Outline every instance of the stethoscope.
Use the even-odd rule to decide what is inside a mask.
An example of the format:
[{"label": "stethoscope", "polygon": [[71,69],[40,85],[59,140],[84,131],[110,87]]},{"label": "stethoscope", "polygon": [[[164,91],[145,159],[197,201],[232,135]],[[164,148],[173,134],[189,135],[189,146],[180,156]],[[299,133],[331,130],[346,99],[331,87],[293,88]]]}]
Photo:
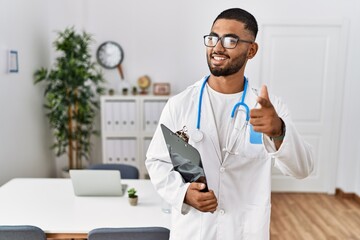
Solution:
[{"label": "stethoscope", "polygon": [[[200,91],[199,99],[198,104],[197,120],[196,129],[192,135],[191,137],[194,142],[198,142],[202,141],[204,135],[200,128],[201,116],[202,102],[203,98],[203,94],[207,81],[208,83],[209,76],[207,76],[203,82]],[[242,96],[240,101],[234,105],[234,106],[231,113],[231,118],[233,122],[235,120],[234,119],[236,111],[239,107],[243,107],[246,113],[246,121],[244,125],[248,125],[247,124],[250,118],[250,111],[248,106],[245,102],[246,92],[247,94],[248,81],[246,77],[244,75],[244,88]],[[228,143],[226,145],[230,144],[232,143]],[[230,150],[225,150],[228,151]]]}]

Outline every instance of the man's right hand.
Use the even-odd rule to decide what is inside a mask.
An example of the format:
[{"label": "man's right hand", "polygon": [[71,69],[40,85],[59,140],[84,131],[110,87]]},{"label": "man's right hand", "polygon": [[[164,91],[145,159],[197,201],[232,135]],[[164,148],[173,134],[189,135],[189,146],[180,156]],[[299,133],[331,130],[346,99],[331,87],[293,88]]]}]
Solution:
[{"label": "man's right hand", "polygon": [[211,212],[213,213],[216,209],[218,204],[217,201],[216,197],[213,191],[211,189],[207,192],[202,192],[200,191],[206,187],[207,186],[203,183],[196,182],[192,182],[187,190],[184,202],[200,211],[205,212]]}]

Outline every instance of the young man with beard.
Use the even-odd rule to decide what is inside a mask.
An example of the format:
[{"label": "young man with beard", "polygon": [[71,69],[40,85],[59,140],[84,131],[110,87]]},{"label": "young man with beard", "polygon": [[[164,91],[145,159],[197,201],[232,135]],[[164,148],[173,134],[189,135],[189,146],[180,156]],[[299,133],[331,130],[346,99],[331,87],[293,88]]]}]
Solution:
[{"label": "young man with beard", "polygon": [[247,11],[233,7],[220,13],[213,23],[209,35],[204,36],[204,41],[210,74],[169,100],[162,113],[160,122],[175,132],[186,127],[189,138],[189,144],[195,147],[200,153],[209,191],[203,192],[206,183],[196,182],[186,183],[178,171],[174,171],[160,127],[156,131],[148,150],[146,164],[152,182],[158,192],[172,207],[171,239],[211,240],[216,239],[237,240],[241,239],[262,240],[269,239],[271,184],[271,169],[274,164],[282,173],[298,178],[306,178],[313,171],[313,161],[310,146],[304,142],[296,130],[285,104],[278,98],[268,94],[267,87],[263,85],[260,90],[253,89],[244,74],[247,62],[255,56],[259,47],[255,41],[258,29],[256,19]]}]

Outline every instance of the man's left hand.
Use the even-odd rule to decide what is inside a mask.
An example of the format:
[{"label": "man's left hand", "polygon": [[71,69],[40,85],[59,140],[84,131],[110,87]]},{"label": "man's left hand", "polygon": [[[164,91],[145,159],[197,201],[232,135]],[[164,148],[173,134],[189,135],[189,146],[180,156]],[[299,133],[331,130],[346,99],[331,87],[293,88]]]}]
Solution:
[{"label": "man's left hand", "polygon": [[268,90],[266,85],[262,85],[260,93],[257,100],[260,106],[260,108],[251,109],[250,114],[250,123],[253,127],[254,131],[263,133],[270,137],[276,137],[282,135],[282,121],[277,114],[269,98]]}]

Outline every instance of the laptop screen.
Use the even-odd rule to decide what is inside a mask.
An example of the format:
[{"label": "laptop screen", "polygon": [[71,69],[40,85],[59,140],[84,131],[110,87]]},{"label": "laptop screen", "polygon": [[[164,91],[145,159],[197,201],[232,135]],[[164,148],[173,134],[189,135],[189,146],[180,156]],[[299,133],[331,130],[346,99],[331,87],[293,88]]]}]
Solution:
[{"label": "laptop screen", "polygon": [[126,185],[121,184],[121,176],[120,171],[116,170],[90,170],[86,169],[82,170],[77,170],[73,169],[69,172],[72,183],[74,192],[76,196],[121,196],[125,193]]}]

